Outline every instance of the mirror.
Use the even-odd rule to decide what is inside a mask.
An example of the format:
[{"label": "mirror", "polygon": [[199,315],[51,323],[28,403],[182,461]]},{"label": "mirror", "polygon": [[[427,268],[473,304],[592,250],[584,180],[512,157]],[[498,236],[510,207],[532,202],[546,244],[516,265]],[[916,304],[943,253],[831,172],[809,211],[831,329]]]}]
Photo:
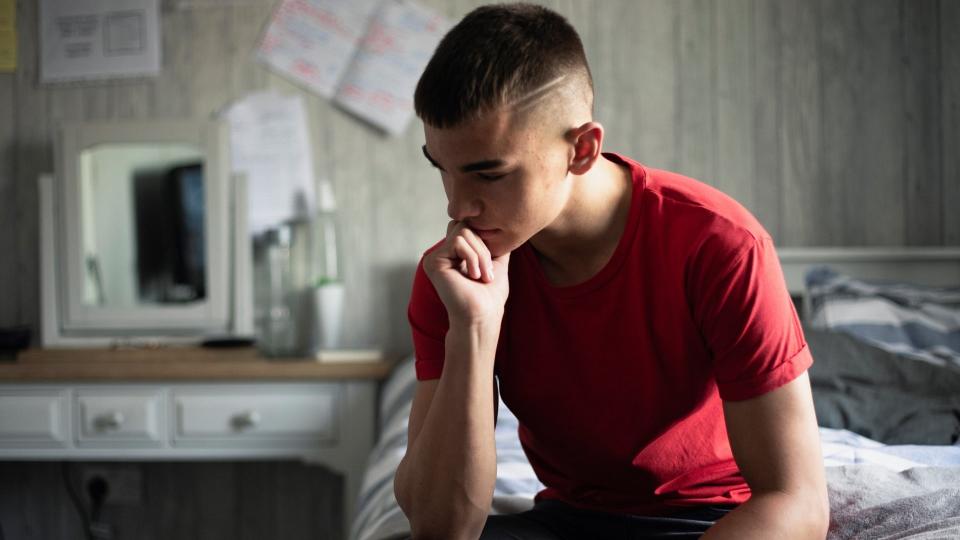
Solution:
[{"label": "mirror", "polygon": [[[41,178],[41,205],[43,346],[99,346],[115,343],[116,339],[150,338],[176,342],[211,335],[246,333],[250,323],[246,270],[243,243],[247,241],[245,217],[230,211],[235,189],[244,197],[242,181],[235,187],[229,175],[226,128],[218,122],[188,119],[76,124],[62,125],[56,147],[56,174]],[[231,237],[231,230],[244,231]]]},{"label": "mirror", "polygon": [[146,304],[186,304],[206,299],[206,256],[204,217],[203,152],[197,147],[184,144],[169,143],[151,144],[99,144],[80,153],[80,184],[83,273],[83,304],[97,306],[130,307]]}]

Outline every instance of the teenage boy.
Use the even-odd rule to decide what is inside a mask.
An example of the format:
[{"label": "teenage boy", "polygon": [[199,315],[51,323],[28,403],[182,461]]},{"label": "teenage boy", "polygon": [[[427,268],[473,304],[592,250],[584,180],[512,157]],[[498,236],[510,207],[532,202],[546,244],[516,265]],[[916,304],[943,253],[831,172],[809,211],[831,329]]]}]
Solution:
[{"label": "teenage boy", "polygon": [[[648,167],[621,155],[601,152],[605,129],[592,118],[593,85],[581,41],[564,17],[539,6],[515,4],[480,7],[466,16],[440,43],[418,84],[414,106],[425,127],[423,154],[440,173],[451,219],[445,239],[426,252],[417,270],[409,308],[419,380],[410,414],[407,451],[395,476],[395,493],[416,538],[722,538],[751,539],[824,538],[829,514],[819,438],[806,369],[812,362],[769,235],[748,211],[717,190],[681,175]],[[495,426],[497,380],[503,399],[520,421],[519,438],[532,467],[544,485],[531,511],[488,518],[496,476]]]}]

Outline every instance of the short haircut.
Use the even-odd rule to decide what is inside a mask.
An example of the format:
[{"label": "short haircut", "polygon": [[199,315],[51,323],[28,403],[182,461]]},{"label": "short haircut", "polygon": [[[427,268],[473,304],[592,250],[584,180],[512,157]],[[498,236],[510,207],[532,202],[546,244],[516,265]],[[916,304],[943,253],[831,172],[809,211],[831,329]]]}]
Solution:
[{"label": "short haircut", "polygon": [[576,31],[564,17],[542,6],[520,3],[483,6],[473,10],[443,37],[420,79],[414,95],[415,112],[426,124],[440,128],[448,128],[473,119],[495,108],[521,100],[552,86],[564,78],[578,77],[589,92],[588,99],[592,107],[593,82],[581,40]]}]

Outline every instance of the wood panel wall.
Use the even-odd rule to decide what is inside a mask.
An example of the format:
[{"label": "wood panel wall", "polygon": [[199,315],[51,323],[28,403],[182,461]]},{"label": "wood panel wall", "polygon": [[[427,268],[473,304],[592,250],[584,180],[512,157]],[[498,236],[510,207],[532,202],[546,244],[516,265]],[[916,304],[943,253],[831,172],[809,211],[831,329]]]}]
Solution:
[{"label": "wood panel wall", "polygon": [[[86,468],[111,471],[137,469],[140,477],[140,503],[132,503],[127,499],[103,506],[100,519],[112,527],[113,537],[119,540],[261,540],[270,539],[297,540],[339,540],[346,537],[346,529],[341,522],[341,482],[338,476],[324,468],[290,461],[270,462],[152,462],[133,464],[102,462],[0,462],[0,537],[10,540],[83,540],[87,538],[78,505],[89,519],[91,509],[82,480]],[[70,489],[78,499],[76,504],[71,500]]]},{"label": "wood panel wall", "polygon": [[[607,128],[607,149],[626,153],[650,165],[676,170],[717,186],[751,208],[781,246],[946,245],[960,243],[960,55],[960,3],[956,0],[553,0],[545,3],[566,15],[582,34],[597,83],[597,117]],[[393,351],[410,350],[404,311],[412,269],[421,251],[443,236],[446,204],[438,179],[419,153],[423,131],[415,121],[402,137],[388,138],[253,61],[251,54],[273,2],[241,2],[233,6],[179,9],[173,0],[162,3],[163,70],[158,78],[83,84],[38,85],[36,0],[18,1],[19,67],[14,74],[0,74],[0,326],[39,323],[36,174],[52,168],[52,139],[57,121],[209,116],[244,93],[267,88],[302,94],[306,99],[318,172],[332,179],[341,208],[348,306],[346,342],[351,345],[379,344]],[[423,0],[455,19],[480,3],[475,0]]]}]

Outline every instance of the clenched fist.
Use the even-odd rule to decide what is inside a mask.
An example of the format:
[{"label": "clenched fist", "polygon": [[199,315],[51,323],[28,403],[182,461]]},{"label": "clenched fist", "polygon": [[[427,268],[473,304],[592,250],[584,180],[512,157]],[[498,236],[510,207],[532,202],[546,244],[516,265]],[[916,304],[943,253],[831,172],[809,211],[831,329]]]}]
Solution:
[{"label": "clenched fist", "polygon": [[451,221],[448,226],[447,237],[441,245],[426,256],[423,262],[424,269],[445,306],[451,323],[471,324],[483,322],[500,322],[509,290],[508,275],[509,252],[499,257],[493,257],[482,239],[462,222]]}]

